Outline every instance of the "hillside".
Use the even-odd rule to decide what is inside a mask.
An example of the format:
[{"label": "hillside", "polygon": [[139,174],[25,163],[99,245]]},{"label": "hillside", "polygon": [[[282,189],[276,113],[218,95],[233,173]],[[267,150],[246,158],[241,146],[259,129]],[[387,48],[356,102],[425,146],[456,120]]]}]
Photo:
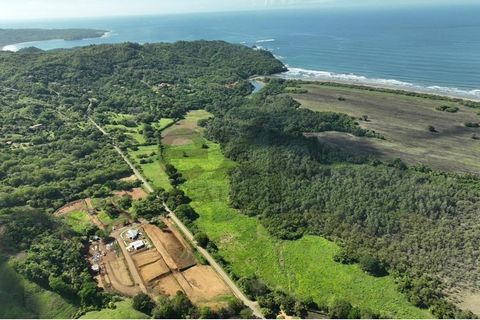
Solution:
[{"label": "hillside", "polygon": [[27,42],[49,40],[57,39],[70,40],[79,40],[89,38],[95,38],[103,36],[107,31],[103,30],[87,29],[0,29],[0,47],[13,44]]}]

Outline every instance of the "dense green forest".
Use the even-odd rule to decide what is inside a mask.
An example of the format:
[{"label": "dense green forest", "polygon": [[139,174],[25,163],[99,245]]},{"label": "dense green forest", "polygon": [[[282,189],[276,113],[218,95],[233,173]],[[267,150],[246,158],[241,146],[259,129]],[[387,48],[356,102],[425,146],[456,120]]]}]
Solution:
[{"label": "dense green forest", "polygon": [[376,137],[375,133],[359,129],[350,117],[326,113],[316,113],[303,109],[291,98],[279,94],[287,85],[283,80],[272,80],[266,88],[247,102],[225,112],[217,112],[218,116],[204,124],[209,137],[221,143],[225,154],[240,164],[231,173],[231,204],[248,215],[257,215],[273,235],[286,240],[296,239],[306,234],[322,235],[343,244],[345,249],[338,261],[346,263],[360,262],[367,272],[380,276],[388,271],[396,276],[400,290],[405,292],[412,303],[420,307],[429,308],[439,317],[463,317],[472,315],[460,313],[453,305],[442,300],[444,289],[477,286],[480,279],[477,267],[480,256],[480,239],[476,231],[480,223],[480,181],[477,177],[436,172],[422,165],[409,168],[399,159],[386,163],[367,157],[360,157],[323,144],[316,139],[303,137],[303,133],[332,130]]},{"label": "dense green forest", "polygon": [[187,111],[248,95],[251,89],[247,78],[256,74],[266,75],[284,70],[284,66],[269,53],[227,43],[199,41],[200,42],[147,45],[130,44],[94,46],[69,50],[4,52],[0,53],[0,185],[0,255],[8,257],[24,251],[18,258],[11,261],[17,272],[46,289],[59,293],[82,312],[105,306],[112,299],[111,295],[98,290],[88,269],[84,254],[86,239],[98,230],[91,228],[78,235],[61,221],[50,216],[54,210],[75,199],[108,196],[112,191],[128,187],[125,183],[119,183],[118,179],[132,174],[128,167],[112,148],[111,142],[96,129],[87,118],[92,117],[104,124],[109,122],[108,111],[133,115],[138,124],[151,129],[153,138],[157,134],[151,125],[163,117],[180,118]]},{"label": "dense green forest", "polygon": [[11,44],[35,41],[50,40],[56,39],[71,40],[79,40],[89,38],[95,38],[103,36],[107,31],[103,30],[87,29],[0,29],[0,47]]}]

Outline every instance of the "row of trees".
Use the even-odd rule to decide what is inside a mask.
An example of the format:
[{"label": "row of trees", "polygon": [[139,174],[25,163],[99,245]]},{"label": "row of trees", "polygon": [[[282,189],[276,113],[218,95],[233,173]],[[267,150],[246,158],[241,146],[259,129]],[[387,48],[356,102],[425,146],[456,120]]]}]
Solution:
[{"label": "row of trees", "polygon": [[176,295],[170,298],[166,297],[161,297],[155,302],[146,294],[139,294],[133,298],[132,306],[135,309],[151,316],[155,319],[194,319],[198,318],[203,319],[236,319],[240,318],[245,319],[249,319],[253,318],[251,311],[238,300],[230,300],[225,308],[223,307],[218,310],[214,310],[208,307],[196,307],[183,292],[179,291]]}]

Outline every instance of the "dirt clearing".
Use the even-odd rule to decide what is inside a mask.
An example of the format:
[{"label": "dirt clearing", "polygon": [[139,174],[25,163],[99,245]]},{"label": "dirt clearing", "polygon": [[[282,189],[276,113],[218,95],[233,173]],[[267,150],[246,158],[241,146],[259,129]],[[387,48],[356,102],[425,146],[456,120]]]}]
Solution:
[{"label": "dirt clearing", "polygon": [[230,294],[230,290],[225,283],[210,266],[197,265],[183,272],[183,275],[190,284],[192,289],[190,294],[192,301],[196,303],[209,302],[223,296]]},{"label": "dirt clearing", "polygon": [[178,283],[175,277],[171,274],[169,275],[164,277],[160,279],[154,287],[153,290],[159,295],[169,296],[173,296],[179,291],[183,291],[183,290]]},{"label": "dirt clearing", "polygon": [[170,268],[175,269],[182,270],[196,264],[196,261],[192,252],[191,249],[184,246],[171,231],[166,230],[162,230],[157,227],[153,226],[145,226],[145,230],[157,249],[161,253],[167,264]]},{"label": "dirt clearing", "polygon": [[148,195],[148,193],[144,190],[141,188],[133,188],[132,190],[124,191],[115,191],[114,194],[116,196],[123,196],[127,195],[131,196],[133,200],[143,199],[147,197]]},{"label": "dirt clearing", "polygon": [[54,215],[57,216],[61,216],[76,211],[87,211],[86,202],[82,199],[83,200],[77,200],[69,203],[65,205],[56,211],[55,211]]}]

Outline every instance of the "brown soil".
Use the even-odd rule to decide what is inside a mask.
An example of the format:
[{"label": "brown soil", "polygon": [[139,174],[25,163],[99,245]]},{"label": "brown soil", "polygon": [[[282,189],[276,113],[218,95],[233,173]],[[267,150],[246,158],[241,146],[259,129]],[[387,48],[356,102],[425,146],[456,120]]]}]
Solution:
[{"label": "brown soil", "polygon": [[138,253],[132,255],[132,259],[134,260],[136,266],[139,267],[150,264],[160,259],[161,257],[157,250],[153,249],[152,249]]},{"label": "brown soil", "polygon": [[178,291],[183,291],[176,279],[173,275],[169,275],[160,279],[157,283],[154,288],[154,292],[155,292],[160,295],[174,296]]},{"label": "brown soil", "polygon": [[[159,240],[164,248],[165,248],[168,254],[174,261],[179,270],[183,270],[196,264],[196,261],[193,254],[192,255],[191,249],[186,246],[180,241],[173,232],[164,231],[154,226],[145,231],[149,234],[153,233],[155,238]],[[154,245],[158,248],[156,244]]]},{"label": "brown soil", "polygon": [[193,143],[193,142],[191,139],[183,137],[177,136],[166,136],[162,141],[165,145],[176,146],[183,145],[187,145]]},{"label": "brown soil", "polygon": [[54,213],[55,216],[60,216],[65,215],[71,212],[77,211],[81,211],[86,210],[85,200],[76,200],[65,205],[56,211]]},{"label": "brown soil", "polygon": [[133,188],[132,190],[124,191],[116,191],[115,190],[114,195],[119,196],[130,195],[134,201],[135,200],[142,199],[147,197],[149,195],[141,188]]},{"label": "brown soil", "polygon": [[165,263],[163,259],[159,259],[159,260],[150,264],[146,265],[141,268],[140,269],[140,274],[142,277],[145,283],[149,283],[154,280],[166,274],[170,273],[170,269],[168,267]]},{"label": "brown soil", "polygon": [[119,259],[114,260],[107,263],[111,268],[112,272],[113,271],[111,274],[112,276],[111,278],[112,282],[114,277],[121,285],[128,286],[133,286],[134,284],[131,278],[131,276],[127,267],[123,259],[119,258]]},{"label": "brown soil", "polygon": [[208,302],[225,295],[231,294],[231,293],[228,287],[225,283],[210,266],[197,265],[181,273],[190,284],[192,289],[190,295],[193,302],[197,303]]},{"label": "brown soil", "polygon": [[127,181],[125,182],[136,181],[137,179],[137,177],[135,175],[131,175],[131,176],[119,179],[121,180],[119,181]]},{"label": "brown soil", "polygon": [[465,310],[469,310],[477,315],[480,315],[480,292],[478,292],[474,293],[469,291],[467,291],[460,293],[458,297],[461,301],[461,303],[459,303],[459,307]]}]

